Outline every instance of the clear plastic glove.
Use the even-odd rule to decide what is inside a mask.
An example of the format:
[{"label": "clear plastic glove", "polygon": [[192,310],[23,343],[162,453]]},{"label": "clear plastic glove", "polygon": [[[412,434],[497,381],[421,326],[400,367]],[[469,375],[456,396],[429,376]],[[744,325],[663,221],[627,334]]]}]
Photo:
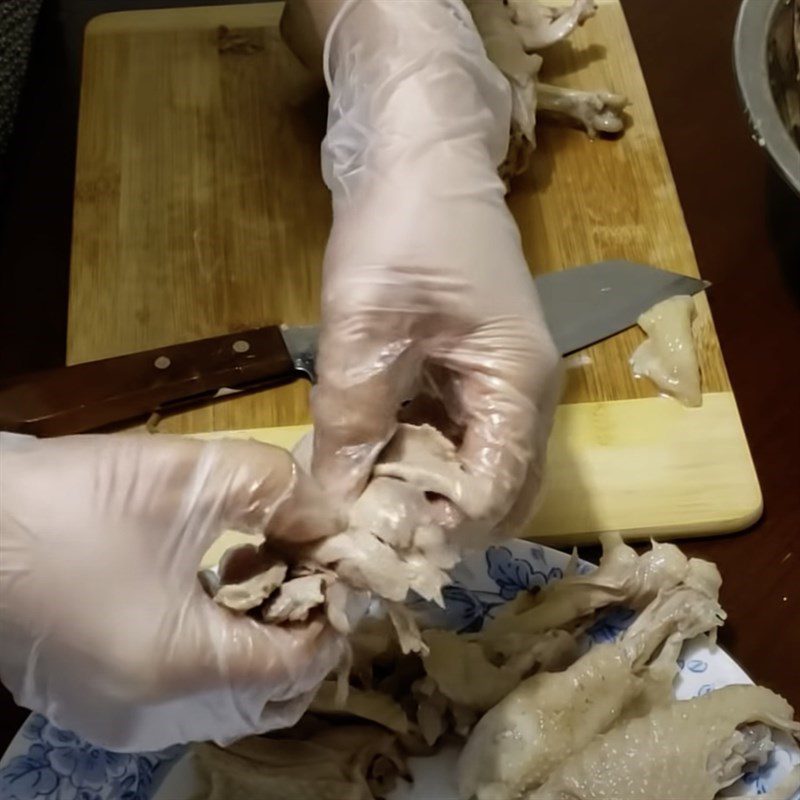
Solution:
[{"label": "clear plastic glove", "polygon": [[327,489],[351,501],[363,487],[374,459],[393,434],[400,405],[422,391],[438,396],[461,431],[460,458],[466,471],[483,480],[470,482],[483,519],[508,531],[527,517],[541,480],[543,460],[560,387],[558,354],[549,335],[497,169],[507,151],[511,105],[509,84],[488,59],[466,6],[455,0],[399,2],[392,0],[349,0],[328,30],[323,64],[330,95],[328,130],[322,149],[323,175],[332,193],[334,220],[324,262],[322,329],[313,406],[316,426],[314,472]]},{"label": "clear plastic glove", "polygon": [[293,724],[304,711],[316,686],[337,663],[343,650],[340,638],[321,622],[293,628],[274,628],[217,606],[201,589],[196,572],[202,555],[222,532],[229,529],[297,540],[336,533],[340,526],[315,483],[303,476],[287,452],[253,442],[220,440],[204,442],[159,435],[82,436],[42,441],[3,433],[0,439],[0,677],[21,704],[100,745],[117,750],[148,750],[186,741],[210,739],[222,741]]}]

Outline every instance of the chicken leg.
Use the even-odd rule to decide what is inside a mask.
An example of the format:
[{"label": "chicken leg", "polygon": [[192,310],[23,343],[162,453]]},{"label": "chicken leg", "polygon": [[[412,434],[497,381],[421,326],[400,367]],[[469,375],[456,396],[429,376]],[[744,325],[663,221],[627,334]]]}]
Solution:
[{"label": "chicken leg", "polygon": [[537,111],[554,113],[563,116],[580,124],[593,139],[598,133],[616,133],[624,129],[623,110],[628,104],[627,98],[623,95],[607,91],[584,91],[560,87],[542,83],[536,83]]}]

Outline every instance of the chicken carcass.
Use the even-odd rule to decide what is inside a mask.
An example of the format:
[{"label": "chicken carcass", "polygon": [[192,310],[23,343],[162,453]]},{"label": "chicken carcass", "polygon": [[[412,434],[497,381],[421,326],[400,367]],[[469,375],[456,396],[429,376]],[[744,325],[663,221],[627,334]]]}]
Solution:
[{"label": "chicken carcass", "polygon": [[575,0],[571,6],[564,8],[546,7],[534,0],[466,0],[468,6],[489,58],[508,80],[512,98],[511,124],[508,153],[499,171],[507,185],[512,177],[527,170],[535,144],[536,110],[550,112],[577,122],[593,137],[599,132],[612,133],[620,131],[624,127],[623,112],[629,101],[622,95],[607,91],[579,91],[538,83],[538,75],[542,65],[542,58],[538,52],[564,39],[597,12],[595,0]]},{"label": "chicken carcass", "polygon": [[360,690],[351,686],[346,697],[341,703],[337,696],[337,689],[335,681],[324,681],[320,686],[309,708],[310,713],[351,716],[378,724],[397,733],[406,733],[409,728],[409,721],[403,709],[386,694],[370,690]]},{"label": "chicken carcass", "polygon": [[526,51],[509,7],[500,0],[466,0],[468,6],[489,58],[508,80],[512,99],[511,122],[508,154],[499,169],[500,174],[507,183],[513,176],[526,171],[535,145],[536,79],[542,63],[541,56]]}]

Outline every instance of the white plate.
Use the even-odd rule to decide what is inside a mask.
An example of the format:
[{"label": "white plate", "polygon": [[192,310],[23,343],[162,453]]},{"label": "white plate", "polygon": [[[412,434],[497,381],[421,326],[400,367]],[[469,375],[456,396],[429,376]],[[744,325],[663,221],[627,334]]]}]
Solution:
[{"label": "white plate", "polygon": [[[36,713],[27,720],[0,761],[0,799],[5,800],[187,800],[197,788],[192,760],[181,747],[153,754],[114,754],[89,745],[71,733],[57,729]],[[447,610],[434,612],[440,625],[461,630],[478,630],[487,616],[522,590],[533,590],[561,577],[569,556],[553,549],[516,540],[469,557],[454,572],[455,583],[445,590]],[[675,687],[675,696],[684,700],[727,685],[752,683],[744,671],[720,648],[710,648],[704,636],[686,645],[680,660],[681,671]],[[391,796],[391,800],[458,800],[453,778],[456,750],[447,750],[434,757],[410,760],[415,784],[402,784]],[[767,765],[728,791],[741,795],[758,795],[769,791],[800,759],[800,752],[790,737],[781,737]],[[632,622],[632,612],[613,611],[589,631],[592,643],[613,639]],[[578,568],[587,572],[594,567],[582,561]]]}]

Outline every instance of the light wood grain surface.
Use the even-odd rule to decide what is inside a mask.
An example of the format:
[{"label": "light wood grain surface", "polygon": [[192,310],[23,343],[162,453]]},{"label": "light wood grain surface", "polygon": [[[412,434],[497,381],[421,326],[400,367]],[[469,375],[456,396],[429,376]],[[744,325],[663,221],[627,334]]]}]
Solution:
[{"label": "light wood grain surface", "polygon": [[[320,176],[319,145],[325,121],[324,97],[302,102],[309,80],[278,36],[279,5],[271,4],[123,13],[95,18],[86,33],[78,152],[68,340],[68,361],[76,362],[280,322],[301,323],[318,318],[320,263],[330,224],[330,201]],[[166,422],[163,428],[186,431],[289,424],[308,420],[307,385],[300,383],[263,394],[234,400]],[[216,31],[220,25],[241,30],[258,50],[249,54],[219,51]]]},{"label": "light wood grain surface", "polygon": [[[86,32],[77,168],[67,359],[72,363],[278,322],[307,322],[317,318],[321,261],[330,221],[329,197],[319,175],[319,144],[324,131],[325,101],[280,39],[277,28],[281,4],[246,5],[118,13],[96,18]],[[545,52],[544,80],[577,88],[611,88],[631,98],[629,127],[620,139],[590,141],[582,131],[541,123],[537,130],[538,146],[530,173],[518,179],[509,198],[533,272],[542,273],[607,258],[626,258],[697,276],[697,265],[647,91],[621,7],[616,0],[601,0],[598,14],[566,42]],[[662,469],[645,479],[642,457],[693,475],[697,493],[712,492],[701,513],[680,515],[680,532],[742,528],[760,511],[760,494],[705,296],[699,296],[696,331],[705,391],[726,397],[694,414],[675,405],[659,425],[661,402],[648,382],[632,379],[627,359],[643,334],[633,329],[591,348],[570,368],[564,403],[578,405],[554,434],[554,450],[594,465],[590,451],[576,450],[572,426],[595,425],[602,402],[652,398],[646,404],[614,406],[630,417],[630,434],[648,443],[636,470],[623,466],[631,448],[606,437],[602,472],[614,464],[633,483],[622,495],[601,479],[590,482],[590,492],[613,496],[612,505],[667,478]],[[261,428],[308,423],[307,385],[300,384],[228,401],[165,421],[161,429],[185,432]],[[587,536],[615,522],[627,532],[666,530],[677,518],[645,512],[643,502],[634,514],[587,512],[604,504],[596,497],[567,516],[569,523],[541,522],[569,538]],[[245,38],[248,52],[221,52],[217,31],[222,24]],[[572,470],[555,467],[553,503],[567,501]],[[727,504],[737,492],[750,505],[733,513]],[[733,470],[714,463],[717,458],[736,461]]]},{"label": "light wood grain surface", "polygon": [[[702,408],[684,409],[669,399],[655,398],[562,405],[558,410],[548,455],[548,467],[540,507],[524,536],[550,544],[566,545],[594,541],[601,531],[620,530],[627,539],[672,538],[737,531],[757,521],[762,509],[762,498],[753,466],[742,446],[744,436],[733,396],[730,392],[707,393]],[[253,439],[289,449],[310,429],[310,425],[285,427],[199,434],[211,438],[222,436]],[[204,565],[214,564],[226,548],[247,538],[229,531],[206,555]]]}]

